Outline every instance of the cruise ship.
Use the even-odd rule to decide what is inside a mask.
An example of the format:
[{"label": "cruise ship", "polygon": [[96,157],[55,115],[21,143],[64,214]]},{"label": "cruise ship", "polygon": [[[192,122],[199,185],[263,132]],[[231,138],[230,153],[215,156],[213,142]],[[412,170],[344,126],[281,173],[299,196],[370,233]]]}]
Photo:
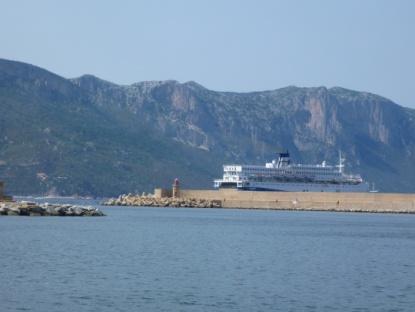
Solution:
[{"label": "cruise ship", "polygon": [[276,191],[299,192],[370,192],[369,184],[362,179],[360,175],[352,174],[346,174],[344,171],[344,162],[345,160],[339,151],[339,161],[338,165],[329,165],[324,161],[320,164],[315,165],[293,164],[291,163],[289,151],[279,153],[279,158],[263,166],[253,165],[223,165],[223,178],[214,180],[214,188],[235,188],[241,190]]}]

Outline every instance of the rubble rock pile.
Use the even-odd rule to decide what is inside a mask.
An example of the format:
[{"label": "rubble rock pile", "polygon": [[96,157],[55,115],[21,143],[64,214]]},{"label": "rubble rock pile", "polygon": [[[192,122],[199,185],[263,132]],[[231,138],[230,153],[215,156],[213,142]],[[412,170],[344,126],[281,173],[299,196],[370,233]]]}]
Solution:
[{"label": "rubble rock pile", "polygon": [[50,204],[46,203],[42,204],[38,204],[33,202],[22,201],[20,202],[0,202],[0,216],[106,216],[103,212],[96,208],[91,206],[81,206],[65,204]]},{"label": "rubble rock pile", "polygon": [[175,198],[169,197],[157,198],[150,194],[145,196],[145,194],[141,195],[124,194],[116,198],[110,199],[103,203],[104,205],[113,206],[136,206],[159,207],[179,207],[202,208],[221,208],[222,206],[221,201],[217,200],[212,200],[189,198]]}]

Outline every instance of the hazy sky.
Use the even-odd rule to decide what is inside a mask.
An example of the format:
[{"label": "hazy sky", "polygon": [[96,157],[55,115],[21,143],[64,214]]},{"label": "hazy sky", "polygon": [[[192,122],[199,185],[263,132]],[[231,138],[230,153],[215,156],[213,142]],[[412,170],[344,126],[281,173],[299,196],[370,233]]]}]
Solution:
[{"label": "hazy sky", "polygon": [[307,86],[339,86],[376,93],[387,97],[404,106],[415,107],[415,1],[394,0],[386,1],[377,0],[275,1],[230,1],[224,0],[148,1],[41,1],[0,0],[0,57],[27,62],[40,66],[66,77],[75,77],[87,73],[121,84],[129,84],[137,81],[175,79],[182,82],[192,80],[196,81],[210,89],[232,91],[251,91],[280,88],[288,85]]}]

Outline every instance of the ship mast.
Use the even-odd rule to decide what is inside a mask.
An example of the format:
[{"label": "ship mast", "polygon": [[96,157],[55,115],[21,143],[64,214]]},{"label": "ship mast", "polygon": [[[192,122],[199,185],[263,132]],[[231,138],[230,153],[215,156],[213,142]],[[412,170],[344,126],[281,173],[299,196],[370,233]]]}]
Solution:
[{"label": "ship mast", "polygon": [[340,149],[339,152],[339,164],[337,165],[339,172],[339,173],[343,173],[344,164],[345,158],[342,157],[342,154]]}]

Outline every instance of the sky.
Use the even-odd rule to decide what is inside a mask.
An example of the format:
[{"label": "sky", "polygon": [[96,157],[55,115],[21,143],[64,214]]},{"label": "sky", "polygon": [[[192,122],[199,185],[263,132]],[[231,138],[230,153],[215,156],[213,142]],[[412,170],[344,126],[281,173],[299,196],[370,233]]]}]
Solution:
[{"label": "sky", "polygon": [[245,92],[275,89],[291,85],[303,87],[320,86],[338,86],[382,95],[401,105],[415,108],[415,1],[407,0],[338,0],[290,0],[282,1],[252,0],[179,0],[113,1],[75,0],[61,1],[0,0],[0,58],[22,61],[42,67],[68,78],[89,74],[120,84],[130,84],[138,81],[175,79],[181,82],[195,81],[212,90]]}]

